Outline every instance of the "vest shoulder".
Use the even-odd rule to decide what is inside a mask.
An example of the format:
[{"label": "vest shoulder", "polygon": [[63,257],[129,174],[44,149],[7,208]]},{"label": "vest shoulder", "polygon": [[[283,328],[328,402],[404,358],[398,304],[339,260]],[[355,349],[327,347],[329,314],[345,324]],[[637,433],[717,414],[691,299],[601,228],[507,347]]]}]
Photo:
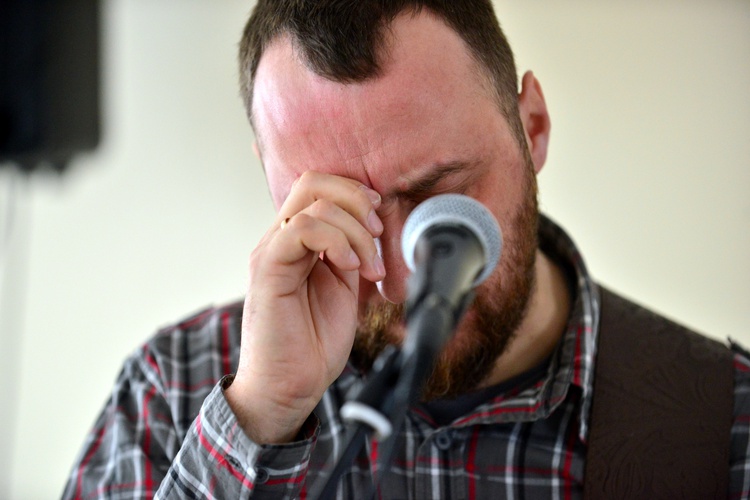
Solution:
[{"label": "vest shoulder", "polygon": [[714,338],[710,337],[672,319],[666,317],[630,299],[624,297],[600,285],[601,317],[601,325],[605,336],[609,330],[624,328],[628,330],[628,334],[640,337],[645,341],[660,341],[693,344],[695,349],[706,350],[715,354],[725,356],[731,355],[730,347],[726,343]]}]

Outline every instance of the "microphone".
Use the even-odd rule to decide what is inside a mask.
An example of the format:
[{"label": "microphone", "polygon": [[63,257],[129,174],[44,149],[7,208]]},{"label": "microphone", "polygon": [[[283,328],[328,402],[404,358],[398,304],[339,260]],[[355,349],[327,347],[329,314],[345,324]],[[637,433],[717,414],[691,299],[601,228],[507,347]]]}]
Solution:
[{"label": "microphone", "polygon": [[502,246],[501,230],[494,216],[482,204],[467,196],[455,194],[446,194],[433,197],[419,205],[406,220],[402,233],[402,252],[407,265],[413,273],[409,280],[406,306],[407,314],[419,307],[427,299],[449,309],[456,324],[473,298],[473,289],[491,275],[500,257]]},{"label": "microphone", "polygon": [[502,246],[501,231],[493,215],[480,203],[466,196],[454,194],[434,196],[416,207],[406,220],[402,233],[402,251],[407,265],[413,274],[409,278],[406,306],[407,334],[401,351],[390,345],[377,359],[367,380],[357,391],[349,394],[340,414],[348,424],[345,446],[323,487],[314,489],[312,498],[334,497],[338,480],[363,446],[366,437],[374,430],[381,443],[378,455],[378,475],[368,498],[374,498],[377,485],[389,471],[398,435],[409,407],[417,398],[423,383],[432,369],[435,360],[473,298],[473,289],[491,275],[498,262]]},{"label": "microphone", "polygon": [[[398,376],[393,391],[393,398],[388,405],[393,424],[389,429],[400,430],[408,407],[418,399],[423,384],[432,370],[435,361],[474,297],[474,288],[490,276],[499,261],[502,245],[501,231],[495,218],[482,204],[466,196],[454,194],[434,196],[417,206],[407,219],[402,232],[402,252],[407,265],[413,274],[409,278],[406,305],[406,337],[400,354]],[[379,469],[388,472],[395,449],[397,431],[382,442],[379,459]]]},{"label": "microphone", "polygon": [[434,196],[419,205],[407,218],[402,233],[402,250],[407,265],[413,272],[409,279],[406,306],[406,336],[402,349],[402,371],[396,390],[397,405],[407,405],[413,403],[435,360],[454,331],[459,321],[474,297],[474,288],[491,274],[499,260],[502,244],[501,231],[495,218],[482,204],[466,196],[454,194]]}]

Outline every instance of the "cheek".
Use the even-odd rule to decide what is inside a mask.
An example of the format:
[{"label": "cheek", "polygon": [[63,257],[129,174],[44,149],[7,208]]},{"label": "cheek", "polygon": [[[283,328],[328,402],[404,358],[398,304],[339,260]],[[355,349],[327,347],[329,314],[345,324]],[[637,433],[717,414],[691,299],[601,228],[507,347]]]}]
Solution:
[{"label": "cheek", "polygon": [[516,217],[518,213],[527,202],[528,190],[529,174],[523,171],[525,165],[521,163],[510,167],[502,167],[477,183],[477,193],[475,197],[489,209],[497,219],[505,240],[506,233],[510,234],[516,229],[512,226],[517,222]]}]

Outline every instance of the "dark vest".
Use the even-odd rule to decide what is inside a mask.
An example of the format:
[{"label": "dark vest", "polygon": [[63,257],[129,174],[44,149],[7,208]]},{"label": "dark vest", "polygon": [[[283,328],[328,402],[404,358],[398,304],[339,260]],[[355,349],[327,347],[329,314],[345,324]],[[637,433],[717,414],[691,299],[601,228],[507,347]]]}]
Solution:
[{"label": "dark vest", "polygon": [[730,433],[732,423],[734,374],[731,350],[722,344],[697,334],[626,300],[601,287],[601,317],[596,358],[590,434],[586,462],[584,495],[588,499],[692,499],[726,498],[728,490]]}]

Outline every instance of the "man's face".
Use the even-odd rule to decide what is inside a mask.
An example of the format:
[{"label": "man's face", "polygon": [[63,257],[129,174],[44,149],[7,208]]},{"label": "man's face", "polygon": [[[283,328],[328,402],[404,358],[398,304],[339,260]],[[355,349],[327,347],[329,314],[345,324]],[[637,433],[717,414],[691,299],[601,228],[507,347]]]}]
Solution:
[{"label": "man's face", "polygon": [[495,215],[503,231],[504,247],[499,267],[478,291],[478,298],[446,350],[428,397],[451,395],[474,388],[483,379],[522,318],[533,283],[533,271],[536,248],[536,186],[533,166],[525,147],[520,147],[463,41],[442,22],[424,13],[416,17],[400,16],[394,21],[389,55],[380,76],[354,85],[333,82],[309,72],[286,37],[279,39],[266,50],[256,74],[253,117],[272,198],[277,208],[285,201],[293,182],[308,169],[355,179],[382,194],[382,206],[377,210],[385,228],[379,241],[387,275],[378,285],[360,279],[360,329],[355,349],[379,349],[384,342],[399,341],[403,336],[397,305],[405,301],[408,272],[400,251],[400,236],[405,219],[418,203],[440,193],[461,193],[480,201]]}]

